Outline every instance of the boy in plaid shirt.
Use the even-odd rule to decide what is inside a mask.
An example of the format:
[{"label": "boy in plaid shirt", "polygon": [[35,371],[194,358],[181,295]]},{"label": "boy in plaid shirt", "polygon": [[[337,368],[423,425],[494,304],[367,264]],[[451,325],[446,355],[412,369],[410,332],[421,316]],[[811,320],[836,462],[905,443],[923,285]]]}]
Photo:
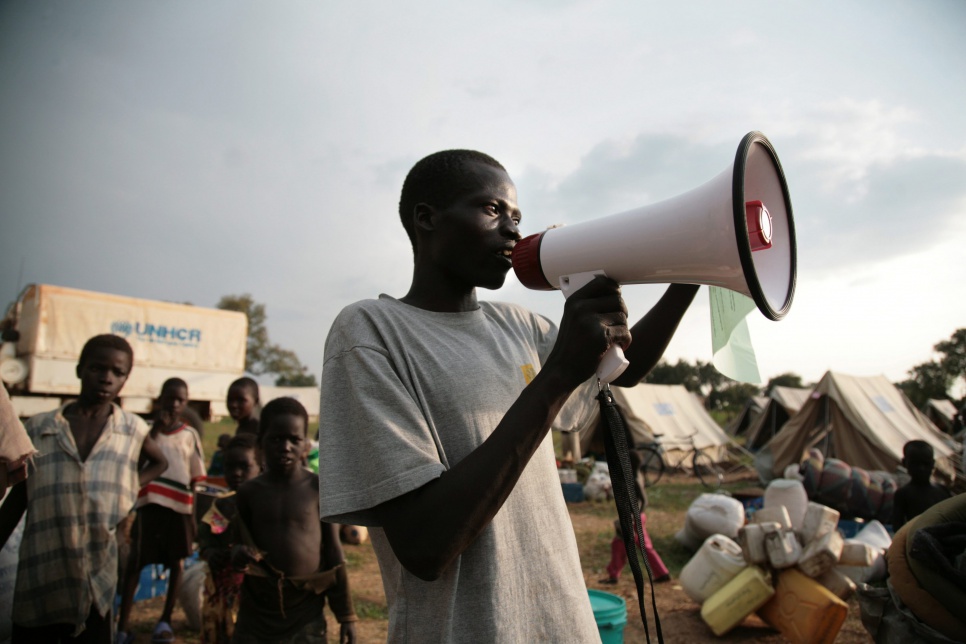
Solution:
[{"label": "boy in plaid shirt", "polygon": [[[116,525],[132,510],[140,486],[161,474],[167,467],[166,460],[149,436],[146,422],[113,403],[133,367],[133,352],[127,341],[117,335],[98,335],[86,342],[75,371],[82,384],[78,399],[54,411],[32,417],[25,426],[38,452],[29,478],[13,487],[0,510],[0,544],[5,542],[26,511],[26,517],[14,597],[12,642],[94,642],[110,644],[113,638],[112,604],[116,593],[117,567]],[[139,458],[148,464],[138,471]]]}]

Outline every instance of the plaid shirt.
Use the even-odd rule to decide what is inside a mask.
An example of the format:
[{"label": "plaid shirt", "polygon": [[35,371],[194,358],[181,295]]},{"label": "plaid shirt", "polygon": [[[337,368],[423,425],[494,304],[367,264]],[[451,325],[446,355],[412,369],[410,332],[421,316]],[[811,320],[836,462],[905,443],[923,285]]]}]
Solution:
[{"label": "plaid shirt", "polygon": [[137,465],[141,447],[149,428],[141,418],[115,405],[103,431],[85,462],[81,460],[68,422],[63,415],[64,408],[32,417],[25,425],[38,452],[34,460],[35,466],[26,481],[28,502],[25,528],[21,545],[13,609],[14,621],[21,626],[34,627],[58,623],[76,625],[75,635],[81,632],[92,607],[105,616],[112,607],[117,585],[117,559],[116,526],[131,510],[137,498],[139,486]]}]

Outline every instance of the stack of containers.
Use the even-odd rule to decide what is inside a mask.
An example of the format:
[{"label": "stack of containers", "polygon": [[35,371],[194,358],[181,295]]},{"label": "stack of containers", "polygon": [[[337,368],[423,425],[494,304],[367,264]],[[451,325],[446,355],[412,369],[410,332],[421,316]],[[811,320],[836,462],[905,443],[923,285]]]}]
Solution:
[{"label": "stack of containers", "polygon": [[793,643],[833,643],[849,611],[845,601],[855,588],[853,581],[842,571],[841,564],[868,567],[871,551],[881,545],[877,530],[863,539],[844,540],[837,528],[840,512],[809,500],[799,480],[779,479],[772,482],[765,491],[763,507],[753,515],[752,522],[739,528],[736,541],[723,533],[710,536],[682,570],[680,578],[683,589],[693,600],[702,605],[701,616],[717,636],[724,635],[754,612]]}]

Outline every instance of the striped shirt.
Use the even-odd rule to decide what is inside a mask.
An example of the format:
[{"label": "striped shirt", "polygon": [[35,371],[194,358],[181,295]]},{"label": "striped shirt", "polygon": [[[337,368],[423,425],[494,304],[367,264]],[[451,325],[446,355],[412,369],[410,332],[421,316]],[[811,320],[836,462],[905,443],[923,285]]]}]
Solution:
[{"label": "striped shirt", "polygon": [[152,503],[160,505],[182,514],[193,514],[193,486],[197,482],[205,479],[206,473],[202,448],[200,439],[196,431],[185,423],[171,431],[159,431],[152,435],[168,462],[168,467],[163,474],[140,490],[137,508]]},{"label": "striped shirt", "polygon": [[14,621],[21,626],[34,627],[60,623],[76,626],[75,635],[81,632],[92,606],[102,615],[107,615],[116,594],[117,560],[116,526],[131,510],[136,501],[139,484],[137,464],[142,444],[150,428],[141,418],[113,405],[111,415],[86,461],[82,461],[62,407],[55,411],[35,416],[26,423],[28,433],[39,453],[35,456],[34,467],[26,481],[28,501],[23,538],[21,543],[13,609]]}]

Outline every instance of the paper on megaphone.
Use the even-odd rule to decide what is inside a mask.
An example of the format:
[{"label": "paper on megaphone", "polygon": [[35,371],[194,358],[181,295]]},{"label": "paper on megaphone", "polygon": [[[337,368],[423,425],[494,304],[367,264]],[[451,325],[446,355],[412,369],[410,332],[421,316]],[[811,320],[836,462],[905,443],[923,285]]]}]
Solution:
[{"label": "paper on megaphone", "polygon": [[754,300],[742,294],[718,287],[709,286],[712,334],[713,364],[720,373],[737,381],[758,384],[761,379],[754,350],[752,346],[746,318],[747,314],[757,308]]}]

